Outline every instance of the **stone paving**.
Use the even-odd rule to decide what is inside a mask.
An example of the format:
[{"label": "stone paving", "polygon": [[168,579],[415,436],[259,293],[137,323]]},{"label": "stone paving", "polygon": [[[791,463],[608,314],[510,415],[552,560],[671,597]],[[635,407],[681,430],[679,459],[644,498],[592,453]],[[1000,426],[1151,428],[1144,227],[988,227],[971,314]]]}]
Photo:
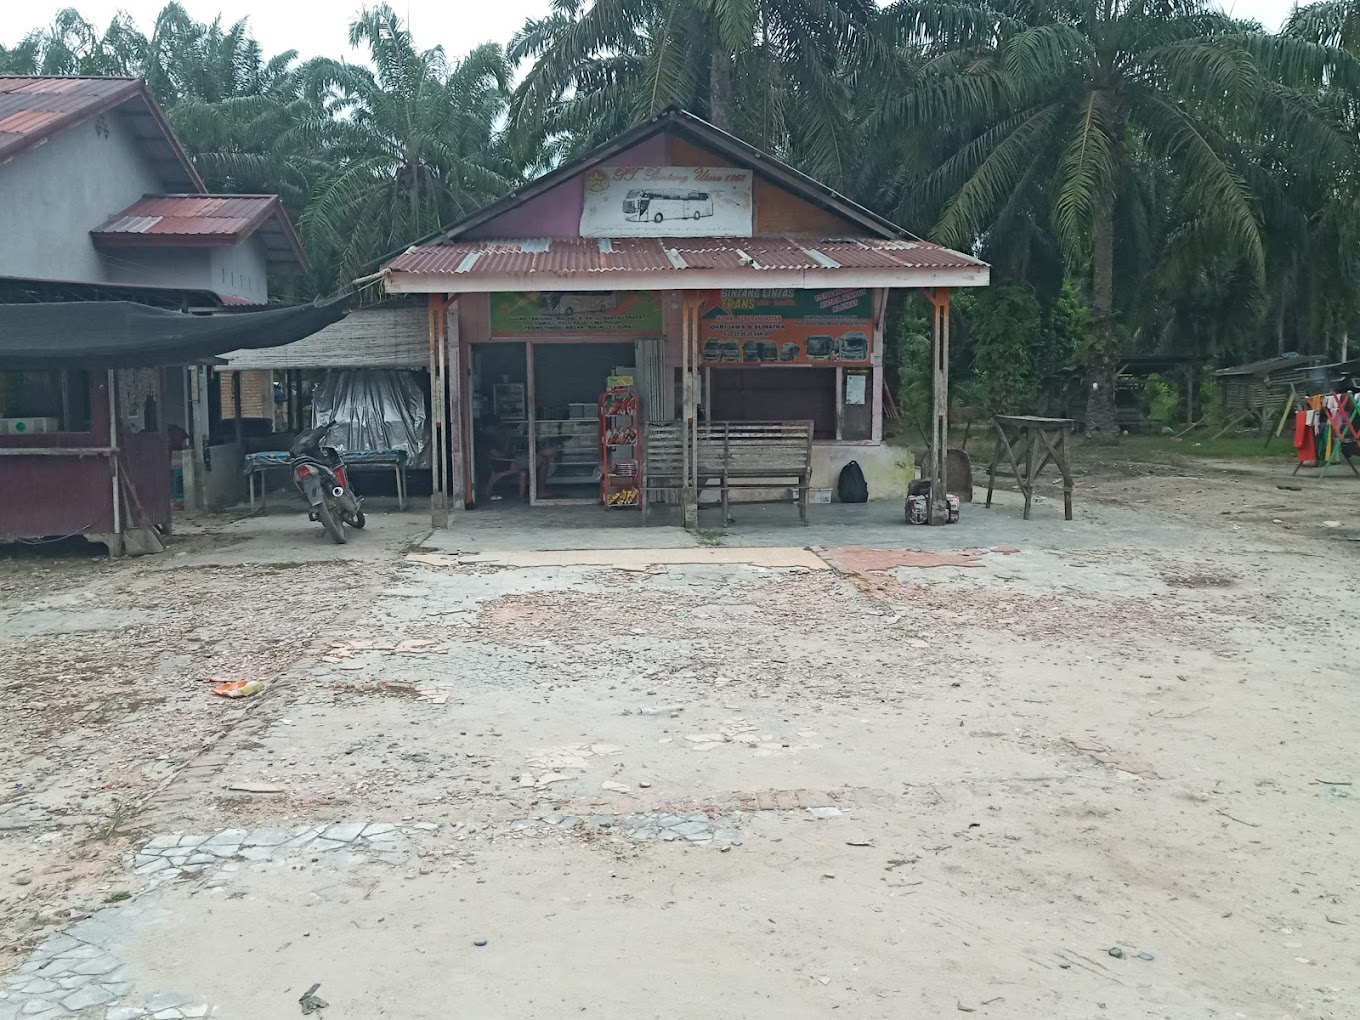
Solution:
[{"label": "stone paving", "polygon": [[655,840],[666,842],[680,841],[723,848],[741,844],[741,834],[737,829],[720,827],[705,813],[678,814],[666,812],[644,812],[628,814],[595,814],[584,816],[549,813],[536,818],[516,820],[511,826],[512,832],[534,835],[552,831],[576,831],[580,833],[616,833],[626,838],[640,842]]},{"label": "stone paving", "polygon": [[[65,932],[51,936],[12,974],[5,977],[0,993],[0,1020],[68,1020],[73,1017],[113,1020],[183,1020],[220,1016],[212,1005],[179,991],[157,991],[137,1001],[133,995],[136,977],[117,955],[117,933],[149,909],[136,898],[129,902],[107,907]],[[130,870],[146,880],[149,891],[166,881],[201,877],[209,888],[220,888],[231,880],[209,874],[215,868],[228,873],[239,871],[242,862],[257,863],[277,859],[289,854],[347,851],[352,860],[400,864],[406,856],[402,841],[405,834],[434,832],[440,823],[422,822],[403,824],[355,821],[285,828],[229,829],[212,834],[165,833],[153,836],[123,860]]]},{"label": "stone paving", "polygon": [[[137,1001],[134,976],[117,955],[115,934],[148,909],[136,899],[106,908],[70,929],[47,939],[15,973],[6,977],[0,995],[0,1020],[66,1020],[75,1017],[103,1020],[177,1020],[220,1016],[211,1004],[179,991],[154,992]],[[125,866],[146,881],[148,893],[166,881],[199,879],[211,890],[226,886],[243,865],[278,860],[288,855],[342,852],[351,863],[379,862],[397,866],[407,858],[405,838],[435,833],[442,825],[428,821],[395,823],[351,821],[305,826],[226,829],[212,834],[165,833],[154,835],[124,857]],[[499,825],[456,824],[447,834],[458,841],[476,833],[516,837],[568,834],[593,838],[612,837],[638,842],[674,842],[725,849],[741,845],[741,832],[703,811],[656,810],[573,814],[556,811]]]},{"label": "stone paving", "polygon": [[[198,875],[221,861],[237,859],[252,862],[268,861],[280,855],[303,849],[313,852],[348,850],[385,863],[398,864],[404,859],[398,843],[399,825],[388,823],[342,822],[323,825],[286,828],[229,829],[210,835],[184,835],[173,833],[154,836],[138,851],[127,856],[126,862],[136,874],[148,877],[154,883],[168,878]],[[437,823],[417,823],[410,828],[427,831],[437,827]]]},{"label": "stone paving", "polygon": [[5,989],[0,995],[0,1020],[53,1020],[74,1017],[102,1017],[106,1020],[182,1020],[216,1015],[210,1004],[182,992],[164,992],[147,995],[139,1005],[118,1002],[128,999],[134,988],[134,975],[112,950],[119,930],[145,912],[135,903],[116,908],[106,908],[68,931],[47,938],[15,972],[4,979]]}]

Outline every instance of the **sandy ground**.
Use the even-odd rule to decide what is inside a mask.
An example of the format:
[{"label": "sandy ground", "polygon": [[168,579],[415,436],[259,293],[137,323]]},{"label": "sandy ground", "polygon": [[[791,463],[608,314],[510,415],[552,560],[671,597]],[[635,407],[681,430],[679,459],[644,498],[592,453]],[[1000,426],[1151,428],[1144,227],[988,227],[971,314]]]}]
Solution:
[{"label": "sandy ground", "polygon": [[[1351,580],[1360,546],[1360,485],[1204,467],[1084,475],[1071,524],[1050,497],[1023,523],[1015,493],[950,529],[905,529],[895,507],[820,508],[808,530],[750,508],[712,550],[669,528],[609,530],[494,510],[427,539],[419,514],[374,516],[368,531],[337,550],[295,515],[203,524],[162,558],[123,562],[25,554],[0,563],[0,688],[8,699],[0,730],[0,970],[9,969],[0,1016],[300,1017],[299,998],[316,982],[325,1018],[865,1016],[1353,1018],[1360,1015],[1357,706],[1347,653],[1360,596]],[[76,966],[42,977],[65,931],[118,972],[87,997]],[[271,680],[266,694],[232,703],[208,694],[206,677]],[[208,837],[231,843],[223,854],[188,857]]]}]

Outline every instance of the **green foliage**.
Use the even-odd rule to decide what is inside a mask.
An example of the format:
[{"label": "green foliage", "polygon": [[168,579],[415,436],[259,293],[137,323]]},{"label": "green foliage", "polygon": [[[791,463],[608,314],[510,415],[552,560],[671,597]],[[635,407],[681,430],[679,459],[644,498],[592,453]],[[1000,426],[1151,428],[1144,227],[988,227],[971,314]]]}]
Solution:
[{"label": "green foliage", "polygon": [[928,435],[933,402],[930,321],[914,307],[909,307],[899,318],[896,335],[896,357],[899,382],[897,396],[899,411],[904,423],[911,422],[923,437]]},{"label": "green foliage", "polygon": [[1144,381],[1142,398],[1144,414],[1150,422],[1163,425],[1172,425],[1180,421],[1181,395],[1174,383],[1153,372]]},{"label": "green foliage", "polygon": [[323,96],[328,116],[307,130],[322,144],[329,163],[316,181],[299,225],[305,243],[339,273],[332,287],[362,274],[374,258],[400,248],[504,194],[516,180],[515,171],[495,127],[506,109],[510,71],[499,45],[480,46],[455,65],[448,65],[441,48],[421,51],[392,9],[385,4],[364,11],[350,26],[350,44],[368,49],[373,68],[330,61],[314,61],[303,71],[307,92]]},{"label": "green foliage", "polygon": [[1040,307],[1030,288],[1017,286],[991,287],[978,294],[970,319],[969,334],[975,392],[988,415],[1034,411],[1038,396],[1038,380],[1036,376],[1036,354],[1044,343]]},{"label": "green foliage", "polygon": [[1049,380],[1057,371],[1070,365],[1083,356],[1090,339],[1090,311],[1079,299],[1072,280],[1064,280],[1059,296],[1047,310],[1043,339],[1035,358],[1035,373],[1040,382]]},{"label": "green foliage", "polygon": [[[1098,375],[1123,351],[1197,352],[1234,362],[1286,349],[1325,353],[1360,332],[1360,2],[1327,0],[1297,9],[1278,35],[1224,14],[1211,0],[1065,0],[1057,5],[978,0],[942,5],[923,0],[553,0],[545,16],[527,20],[505,51],[490,43],[453,62],[438,48],[423,50],[387,4],[360,11],[350,26],[350,41],[366,55],[361,63],[264,54],[244,23],[196,22],[179,3],[167,3],[146,34],[124,14],[98,27],[70,8],[0,52],[0,74],[144,74],[211,189],[281,193],[315,265],[304,292],[340,290],[382,257],[671,105],[684,106],[923,235],[986,258],[997,289],[1020,288],[1031,296],[957,297],[951,370],[959,399],[1034,406],[1055,371],[1083,358]],[[901,321],[890,327],[902,357],[903,408],[929,408],[929,377],[919,372],[925,323]],[[995,326],[1017,323],[1027,340]]]},{"label": "green foliage", "polygon": [[871,0],[575,0],[555,0],[547,17],[529,20],[509,46],[510,59],[532,61],[511,104],[511,125],[522,141],[537,145],[557,138],[564,153],[578,153],[671,106],[681,106],[796,164],[833,187],[844,187],[859,166],[855,123],[850,117],[852,73],[870,46],[869,26],[878,10]]},{"label": "green foliage", "polygon": [[145,77],[210,188],[227,192],[278,192],[284,199],[314,266],[302,289],[307,295],[344,290],[377,259],[502,195],[523,181],[527,163],[516,162],[503,131],[511,72],[499,45],[482,45],[451,66],[440,48],[421,50],[388,4],[362,10],[350,25],[350,43],[368,54],[364,65],[320,58],[299,64],[294,50],[266,59],[245,23],[195,22],[179,3],[168,3],[160,13],[148,38],[122,14],[102,34],[72,10],[63,11],[48,29],[32,32],[14,49],[0,48],[0,72],[31,74],[140,74]]},{"label": "green foliage", "polygon": [[[1083,346],[1093,365],[1103,365],[1129,341],[1141,349],[1223,350],[1236,346],[1322,347],[1360,314],[1357,195],[1358,122],[1355,0],[1333,0],[1304,9],[1281,36],[1233,19],[1208,2],[1017,4],[1004,0],[940,6],[927,0],[900,0],[876,24],[898,53],[878,75],[865,75],[860,109],[869,151],[858,192],[900,220],[955,248],[982,251],[995,267],[993,282],[1029,282],[1047,305],[1056,256],[1070,274],[1089,280],[1090,342]],[[1268,336],[1271,312],[1288,341]]]}]

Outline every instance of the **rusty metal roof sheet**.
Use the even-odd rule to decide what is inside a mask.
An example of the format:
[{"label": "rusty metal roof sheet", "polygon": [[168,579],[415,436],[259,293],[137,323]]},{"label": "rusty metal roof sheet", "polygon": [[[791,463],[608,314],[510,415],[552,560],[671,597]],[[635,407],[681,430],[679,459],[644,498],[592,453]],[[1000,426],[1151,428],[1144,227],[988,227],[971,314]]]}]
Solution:
[{"label": "rusty metal roof sheet", "polygon": [[115,215],[91,232],[94,243],[100,246],[237,246],[261,229],[271,263],[295,262],[305,268],[307,264],[305,255],[278,197],[274,195],[163,195],[144,197]]},{"label": "rusty metal roof sheet", "polygon": [[923,240],[865,238],[784,237],[597,238],[499,239],[412,247],[389,263],[391,273],[469,277],[528,276],[532,274],[599,276],[615,272],[683,273],[691,270],[746,271],[863,269],[912,270],[986,269],[986,264],[970,256]]},{"label": "rusty metal roof sheet", "polygon": [[117,109],[160,173],[166,187],[206,189],[142,79],[129,77],[34,77],[0,76],[0,165],[62,132],[104,113]]}]

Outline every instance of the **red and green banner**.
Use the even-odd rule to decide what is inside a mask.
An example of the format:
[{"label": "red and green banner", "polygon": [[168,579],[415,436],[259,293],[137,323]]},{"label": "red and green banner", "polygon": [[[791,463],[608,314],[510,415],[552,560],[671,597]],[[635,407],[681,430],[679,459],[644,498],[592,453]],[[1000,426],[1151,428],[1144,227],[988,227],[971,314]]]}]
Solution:
[{"label": "red and green banner", "polygon": [[873,309],[872,292],[866,288],[817,290],[795,289],[737,289],[706,292],[700,319],[701,358],[707,363],[749,366],[778,365],[865,365],[870,363]]}]

